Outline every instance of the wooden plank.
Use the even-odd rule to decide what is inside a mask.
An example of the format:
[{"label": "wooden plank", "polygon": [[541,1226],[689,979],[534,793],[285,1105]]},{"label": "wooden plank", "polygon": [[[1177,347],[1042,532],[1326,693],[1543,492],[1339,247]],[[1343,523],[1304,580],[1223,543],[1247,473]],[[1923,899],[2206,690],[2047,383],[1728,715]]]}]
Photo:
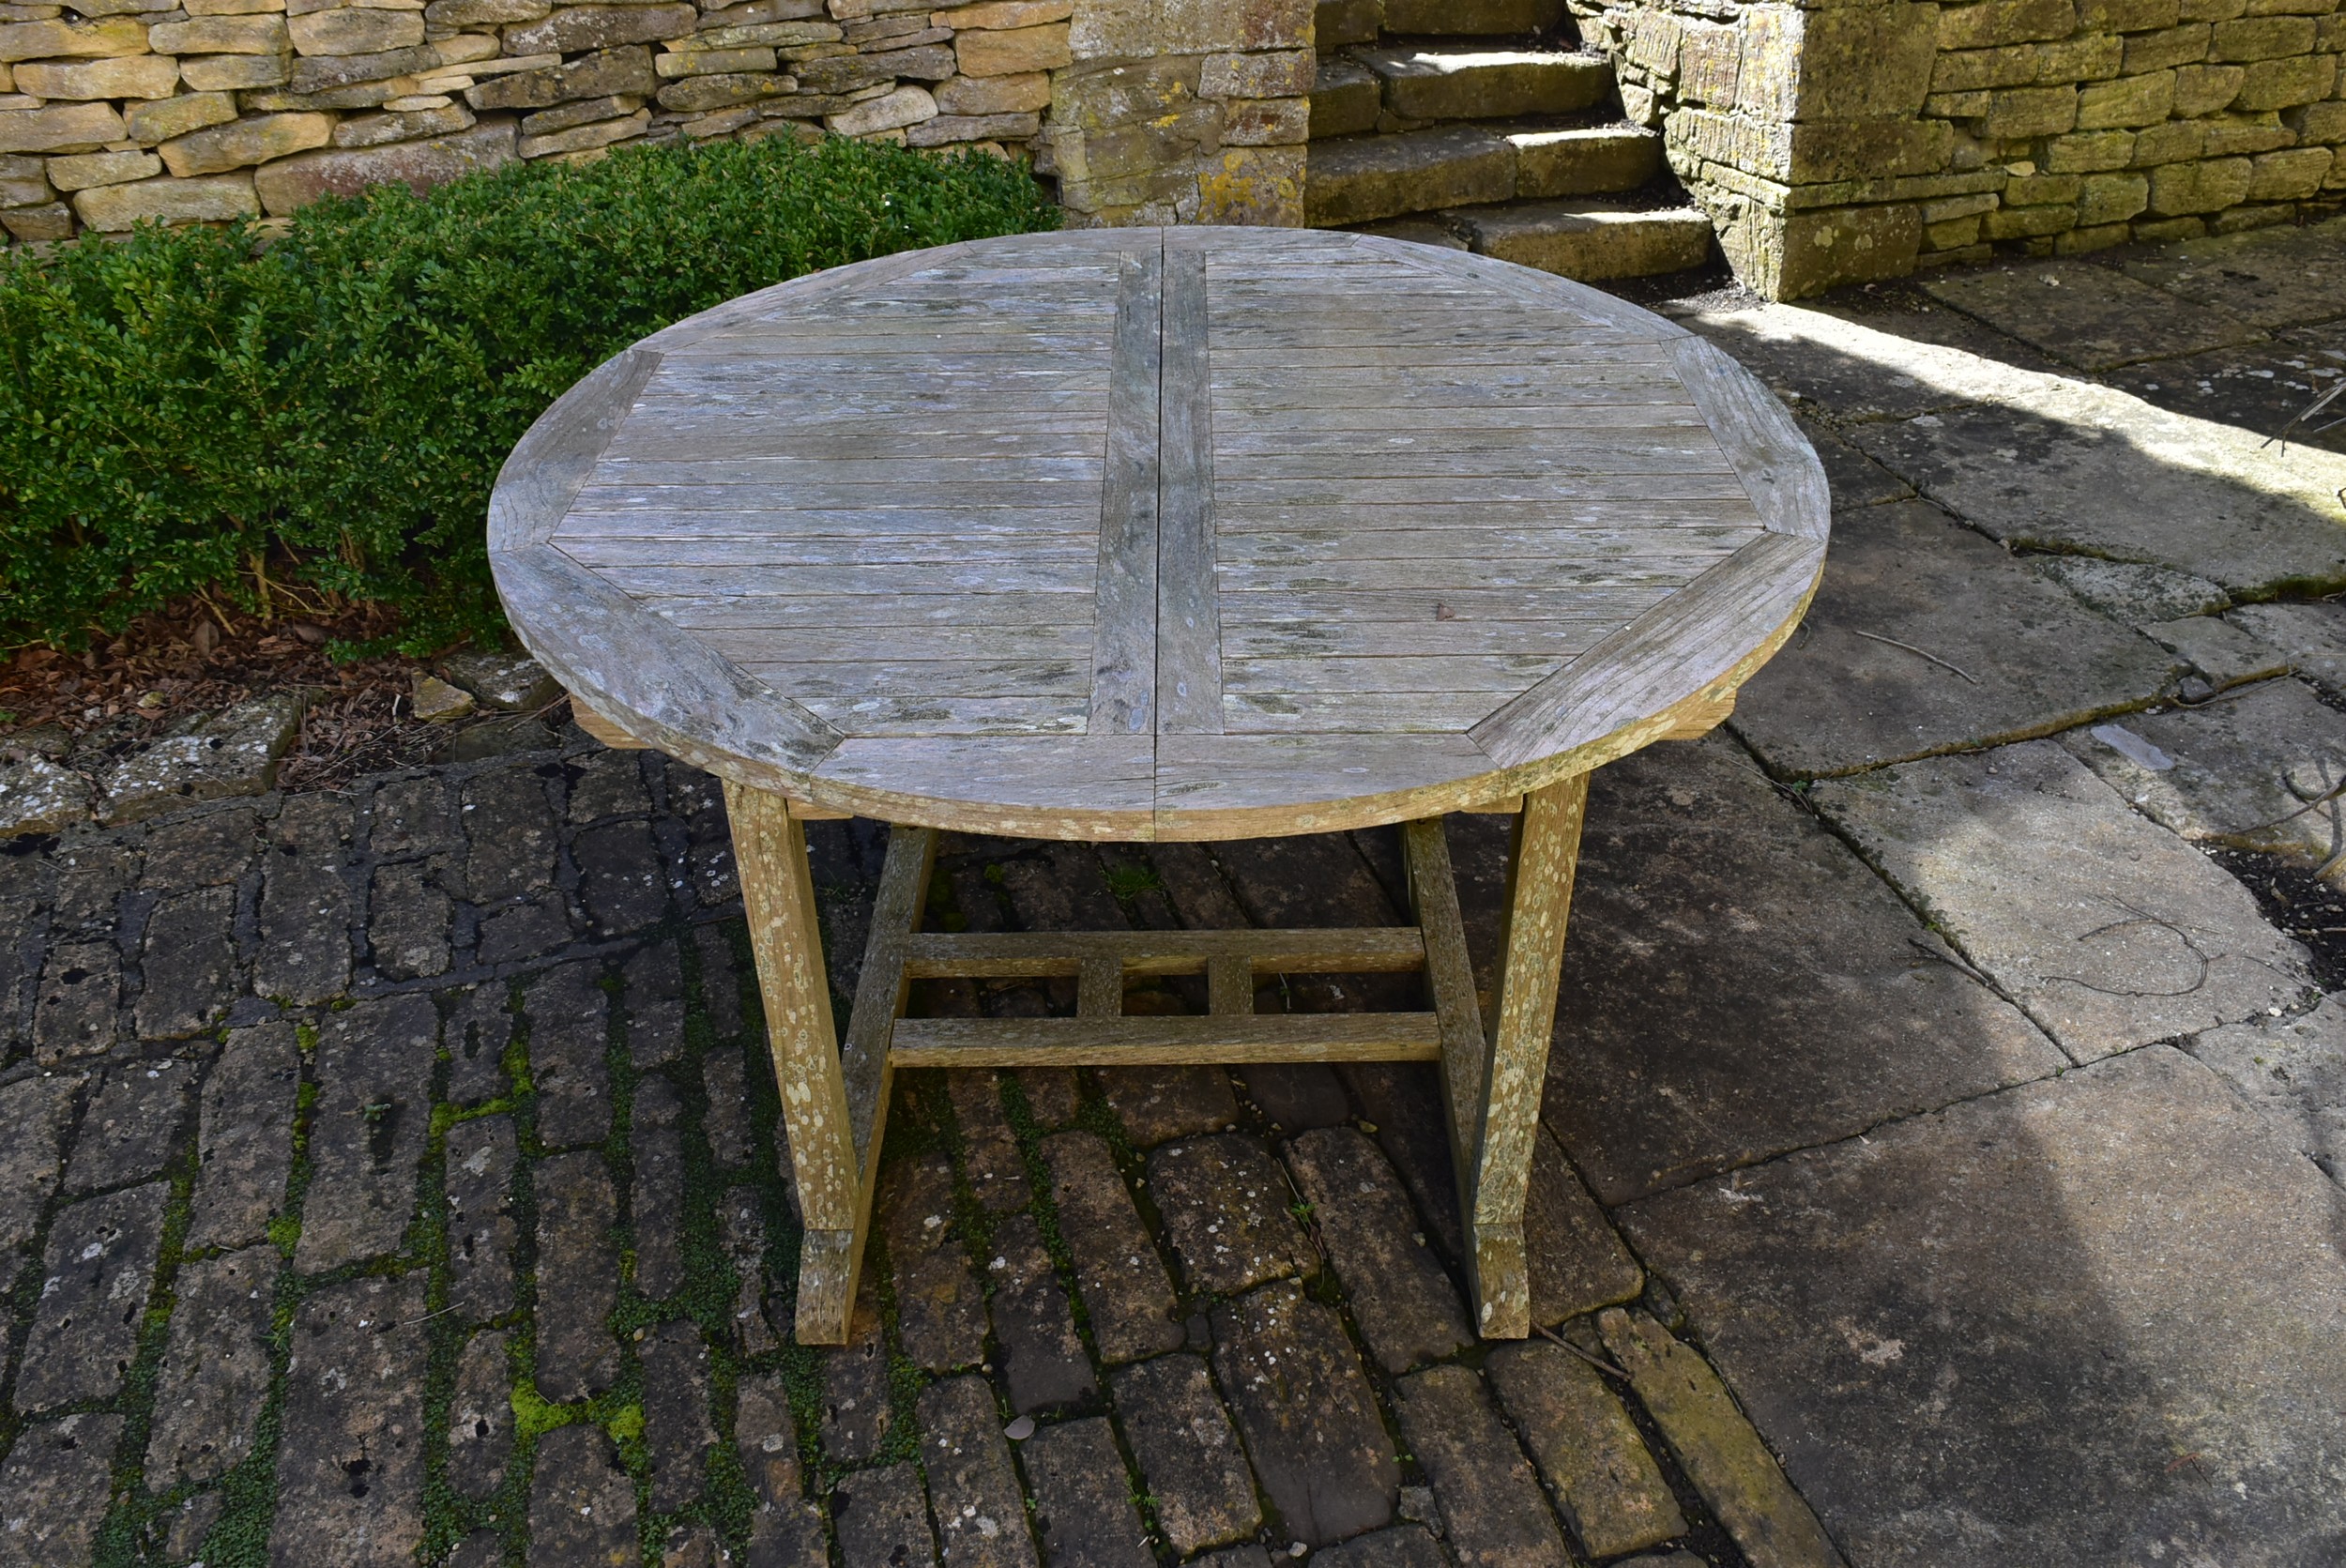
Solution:
[{"label": "wooden plank", "polygon": [[1424,553],[1414,560],[1401,556],[1328,560],[1315,555],[1223,561],[1218,574],[1223,593],[1288,595],[1301,593],[1392,594],[1414,588],[1447,604],[1451,594],[1516,591],[1599,594],[1621,590],[1668,590],[1690,581],[1750,540],[1751,530],[1736,529],[1714,536],[1648,536],[1631,552],[1537,555],[1444,549],[1440,535],[1422,536]]},{"label": "wooden plank", "polygon": [[1374,623],[1525,622],[1542,624],[1600,618],[1626,621],[1700,574],[1695,571],[1642,573],[1643,581],[1555,587],[1490,587],[1419,591],[1354,589],[1328,591],[1269,589],[1225,593],[1223,617],[1234,631],[1287,621],[1318,624],[1342,618],[1355,631]]},{"label": "wooden plank", "polygon": [[1212,1015],[1225,1017],[1252,1015],[1256,1003],[1256,979],[1252,963],[1244,957],[1218,957],[1208,960],[1206,970],[1209,995],[1209,1011]]},{"label": "wooden plank", "polygon": [[1082,840],[1144,840],[1153,835],[1154,743],[1152,736],[1080,736],[845,739],[812,778],[811,798],[820,804],[875,818],[998,836]]},{"label": "wooden plank", "polygon": [[1325,450],[1308,445],[1280,452],[1224,454],[1215,460],[1226,480],[1350,479],[1363,481],[1400,479],[1440,479],[1455,484],[1561,475],[1727,473],[1735,471],[1707,434],[1694,433],[1675,441],[1636,442],[1585,439],[1548,447],[1459,451],[1415,446],[1387,446],[1372,450]]},{"label": "wooden plank", "polygon": [[1674,363],[1719,443],[1744,480],[1755,505],[1772,531],[1822,541],[1829,534],[1831,496],[1819,457],[1780,402],[1748,373],[1706,340],[1690,336],[1671,343]]},{"label": "wooden plank", "polygon": [[1479,1331],[1486,1337],[1523,1337],[1529,1333],[1530,1294],[1521,1224],[1555,1016],[1562,952],[1587,799],[1588,775],[1582,772],[1528,796],[1519,826],[1502,941],[1502,974],[1482,1080],[1482,1111],[1470,1187],[1472,1195],[1468,1216],[1473,1248]]},{"label": "wooden plank", "polygon": [[641,490],[613,488],[585,493],[556,534],[570,549],[587,538],[659,538],[789,541],[870,538],[884,549],[902,540],[911,548],[932,541],[957,541],[965,550],[983,539],[985,548],[1008,548],[998,541],[1040,533],[1055,538],[1073,533],[1090,540],[1097,530],[1097,506],[1067,505],[1015,508],[810,508],[729,504],[746,499],[737,487],[675,487]]},{"label": "wooden plank", "polygon": [[1364,251],[1428,273],[1504,291],[1531,303],[1546,303],[1585,321],[1607,325],[1627,332],[1667,341],[1689,335],[1684,327],[1582,283],[1488,257],[1365,235],[1362,244]]},{"label": "wooden plank", "polygon": [[766,446],[797,462],[916,460],[931,462],[1067,458],[1099,450],[1100,431],[1082,427],[1090,421],[1051,419],[1018,427],[925,431],[878,428],[878,421],[816,426],[780,409],[747,410],[720,407],[682,415],[672,412],[656,432],[630,433],[624,426],[607,451],[620,460],[663,457],[672,461],[700,462],[735,454],[747,446]]},{"label": "wooden plank", "polygon": [[[690,566],[788,568],[793,573],[832,571],[842,576],[813,579],[847,586],[885,584],[899,566],[963,565],[971,558],[971,537],[954,534],[781,536],[592,532],[557,532],[550,542],[591,570],[654,570],[643,563],[658,560],[671,569]],[[987,533],[987,549],[1001,553],[997,581],[1010,587],[1058,586],[1069,580],[1089,586],[1095,564],[1096,541],[1089,532],[1021,532]],[[608,579],[623,585],[631,580],[623,576]]]},{"label": "wooden plank", "polygon": [[[1577,574],[1599,572],[1622,560],[1683,558],[1702,552],[1732,553],[1760,531],[1745,508],[1737,521],[1683,521],[1666,526],[1479,526],[1358,528],[1342,525],[1244,530],[1218,540],[1218,567],[1226,583],[1238,573],[1305,566],[1362,574],[1344,581],[1365,586],[1403,586],[1375,576],[1421,569],[1483,582],[1507,574],[1523,583],[1578,581]],[[1410,578],[1423,586],[1452,586],[1449,581]]]},{"label": "wooden plank", "polygon": [[1268,698],[1331,693],[1519,693],[1543,678],[1560,663],[1561,659],[1533,655],[1314,657],[1295,659],[1234,658],[1225,663],[1225,701],[1252,693]]},{"label": "wooden plank", "polygon": [[1717,471],[1526,476],[1493,475],[1483,481],[1462,477],[1348,480],[1343,477],[1314,479],[1224,479],[1217,486],[1217,499],[1237,507],[1451,504],[1525,502],[1566,502],[1618,498],[1665,501],[1748,499],[1742,483],[1733,471],[1722,467]]},{"label": "wooden plank", "polygon": [[842,698],[815,697],[794,692],[793,697],[848,737],[1077,735],[1087,732],[1087,699],[1081,692],[1054,695],[945,697],[933,695]]},{"label": "wooden plank", "polygon": [[640,346],[623,351],[588,373],[533,423],[501,467],[491,496],[488,513],[489,547],[494,556],[514,554],[544,540],[553,532],[590,476],[603,450],[633,408],[638,393],[660,365],[660,355]]},{"label": "wooden plank", "polygon": [[1601,644],[1581,654],[1536,687],[1473,727],[1470,734],[1498,761],[1508,767],[1562,754],[1642,722],[1655,724],[1653,739],[1670,727],[1653,718],[1674,703],[1717,682],[1735,684],[1787,635],[1812,595],[1823,567],[1824,542],[1794,535],[1766,534]]},{"label": "wooden plank", "polygon": [[648,746],[585,704],[573,699],[571,705],[572,721],[586,734],[605,746],[616,750],[649,750]]},{"label": "wooden plank", "polygon": [[1519,620],[1431,619],[1416,622],[1375,621],[1355,625],[1290,620],[1259,623],[1225,621],[1225,658],[1275,658],[1410,656],[1533,656],[1561,660],[1575,659],[1613,633],[1622,621],[1619,615],[1593,615],[1574,620]]},{"label": "wooden plank", "polygon": [[1077,1015],[1085,1019],[1111,1019],[1121,1016],[1125,970],[1114,956],[1096,955],[1083,958],[1078,971]]},{"label": "wooden plank", "polygon": [[[632,540],[633,550],[600,552],[621,558],[615,564],[590,566],[602,580],[633,598],[656,601],[711,601],[769,597],[786,592],[792,600],[821,602],[842,597],[876,598],[903,596],[1088,595],[1092,591],[1094,562],[1081,555],[1061,554],[1002,561],[973,560],[966,551],[947,559],[875,561],[838,565],[771,559],[784,551],[769,549],[765,560],[675,560],[673,556],[701,555],[701,549],[668,549],[656,540]],[[580,560],[558,538],[554,546]]]},{"label": "wooden plank", "polygon": [[1393,822],[1446,811],[1459,799],[1510,792],[1500,788],[1471,788],[1494,769],[1490,758],[1463,735],[1162,736],[1158,745],[1156,836],[1166,839],[1211,840],[1336,830]]},{"label": "wooden plank", "polygon": [[906,1019],[898,1023],[891,1055],[899,1067],[1141,1066],[1312,1061],[1440,1059],[1440,1039],[1436,1014],[1428,1012],[1114,1018]]},{"label": "wooden plank", "polygon": [[1089,660],[1090,627],[996,624],[961,627],[928,625],[834,628],[806,627],[747,629],[714,628],[696,631],[693,636],[712,652],[743,661],[776,663],[931,659],[977,660],[1068,659]]},{"label": "wooden plank", "polygon": [[831,752],[843,738],[835,729],[752,678],[680,629],[633,608],[633,602],[549,546],[536,545],[505,554],[498,561],[497,585],[507,614],[533,653],[567,690],[650,746],[680,760],[773,788],[796,782]]},{"label": "wooden plank", "polygon": [[1157,719],[1155,658],[1160,491],[1158,446],[1160,362],[1160,299],[1164,263],[1161,242],[1127,254],[1120,273],[1114,354],[1109,383],[1105,467],[1099,519],[1089,725],[1096,734],[1150,732]]},{"label": "wooden plank", "polygon": [[986,979],[1078,977],[1094,962],[1113,962],[1123,974],[1149,979],[1213,973],[1217,965],[1242,966],[1246,975],[1409,972],[1423,966],[1425,951],[1419,931],[1410,927],[933,934],[915,936],[906,946],[905,961],[915,979]]},{"label": "wooden plank", "polygon": [[[768,1042],[785,1122],[800,1215],[809,1231],[860,1233],[867,1201],[839,1050],[802,826],[790,817],[783,797],[725,782],[727,811],[766,1015]],[[845,1343],[856,1253],[851,1245],[844,1258],[830,1253],[802,1254],[799,1332],[812,1343]]]},{"label": "wooden plank", "polygon": [[[1439,412],[1405,430],[1371,425],[1299,428],[1282,424],[1254,424],[1215,436],[1216,456],[1274,456],[1297,451],[1321,457],[1336,454],[1515,453],[1601,443],[1629,446],[1716,450],[1716,444],[1694,409],[1656,405],[1634,405],[1629,409],[1606,407],[1608,421],[1561,434],[1552,426],[1521,420],[1489,421],[1451,426]],[[1632,417],[1638,409],[1649,410],[1642,418]]]},{"label": "wooden plank", "polygon": [[[1681,392],[1673,397],[1659,388],[1660,396],[1649,399],[1577,399],[1568,402],[1511,401],[1483,403],[1450,402],[1411,411],[1413,422],[1429,432],[1463,434],[1482,430],[1501,432],[1585,431],[1643,427],[1690,427],[1700,422],[1699,411]],[[1244,439],[1275,442],[1302,437],[1342,439],[1389,434],[1394,422],[1390,401],[1303,406],[1258,395],[1248,400],[1255,405],[1249,423],[1226,427],[1217,443]],[[1235,406],[1236,394],[1222,394],[1221,407]]]},{"label": "wooden plank", "polygon": [[1309,693],[1267,694],[1234,693],[1225,696],[1223,731],[1231,735],[1318,733],[1398,735],[1403,734],[1454,735],[1469,728],[1523,689],[1507,692]]},{"label": "wooden plank", "polygon": [[979,632],[990,628],[1067,628],[1090,637],[1090,596],[1080,591],[938,592],[915,580],[898,594],[796,594],[786,591],[787,572],[771,573],[777,586],[720,595],[637,594],[629,596],[647,610],[678,627],[695,632],[754,632],[818,628],[844,633],[867,628],[911,628]]},{"label": "wooden plank", "polygon": [[1161,525],[1156,659],[1162,733],[1214,733],[1221,727],[1221,632],[1215,569],[1215,489],[1204,255],[1193,248],[1168,253],[1164,293],[1165,388],[1161,430]]},{"label": "wooden plank", "polygon": [[[846,1258],[844,1300],[852,1304],[876,1187],[892,1083],[891,1034],[907,1000],[909,987],[903,963],[904,947],[921,921],[937,840],[933,830],[892,828],[874,904],[849,1024],[839,1059],[845,1108],[858,1171],[856,1221]],[[848,1325],[845,1318],[836,1320],[837,1337],[829,1337],[833,1322],[818,1318],[811,1334],[802,1286],[797,1332],[802,1344],[844,1344]]]},{"label": "wooden plank", "polygon": [[1749,498],[1738,491],[1711,499],[1601,495],[1572,501],[1421,502],[1409,505],[1383,504],[1371,497],[1336,504],[1238,503],[1222,496],[1217,508],[1218,530],[1225,540],[1235,534],[1261,532],[1284,533],[1323,531],[1339,524],[1355,531],[1422,530],[1485,525],[1496,527],[1576,526],[1624,530],[1649,524],[1657,529],[1740,526],[1758,532],[1760,525]]},{"label": "wooden plank", "polygon": [[934,698],[1048,695],[1073,698],[1081,711],[1089,690],[1089,667],[1074,659],[974,661],[918,660],[812,662],[767,662],[744,660],[741,667],[759,679],[805,705],[822,699],[901,698],[898,693],[914,691]]},{"label": "wooden plank", "polygon": [[1442,818],[1433,816],[1405,823],[1402,837],[1410,904],[1424,934],[1428,988],[1442,1032],[1441,1082],[1460,1219],[1467,1235],[1474,1235],[1474,1186],[1485,1101],[1488,1041],[1483,1023]]}]

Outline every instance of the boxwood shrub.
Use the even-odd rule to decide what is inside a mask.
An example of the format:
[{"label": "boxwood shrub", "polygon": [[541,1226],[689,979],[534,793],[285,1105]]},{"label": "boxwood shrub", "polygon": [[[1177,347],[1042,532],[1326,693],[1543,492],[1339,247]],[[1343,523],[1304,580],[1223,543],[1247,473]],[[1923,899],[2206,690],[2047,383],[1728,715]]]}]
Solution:
[{"label": "boxwood shrub", "polygon": [[419,652],[497,624],[482,541],[487,492],[503,457],[539,413],[584,373],[639,336],[726,298],[812,270],[921,246],[1056,226],[1058,214],[1025,167],[984,156],[945,157],[830,138],[809,146],[776,141],[633,150],[586,166],[514,165],[417,195],[397,185],[305,208],[273,237],[248,228],[160,230],[0,256],[0,641],[72,644],[183,595],[205,590],[255,604],[284,585],[390,605],[399,615],[398,647]]}]

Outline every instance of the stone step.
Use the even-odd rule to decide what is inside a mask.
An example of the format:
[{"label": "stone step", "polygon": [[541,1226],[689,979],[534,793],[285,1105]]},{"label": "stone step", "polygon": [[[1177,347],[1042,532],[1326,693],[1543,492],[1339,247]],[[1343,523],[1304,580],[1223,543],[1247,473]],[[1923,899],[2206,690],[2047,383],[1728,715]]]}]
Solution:
[{"label": "stone step", "polygon": [[1526,115],[1573,114],[1592,107],[1610,96],[1614,84],[1611,65],[1602,57],[1552,51],[1500,49],[1435,44],[1359,48],[1354,54],[1381,83],[1383,108],[1397,119],[1415,121],[1499,118]]},{"label": "stone step", "polygon": [[1320,55],[1309,107],[1309,137],[1315,140],[1369,132],[1376,129],[1381,106],[1381,82],[1368,68],[1346,54]]},{"label": "stone step", "polygon": [[1318,48],[1331,49],[1346,43],[1373,42],[1381,33],[1398,35],[1507,37],[1546,33],[1561,22],[1564,8],[1562,0],[1318,0],[1315,9],[1315,38]]},{"label": "stone step", "polygon": [[1516,150],[1504,139],[1478,126],[1451,126],[1394,134],[1352,136],[1311,145],[1306,166],[1304,200],[1306,222],[1316,226],[1342,226],[1448,206],[1504,202],[1515,196]]},{"label": "stone step", "polygon": [[1568,201],[1523,202],[1455,209],[1442,215],[1464,230],[1474,251],[1585,282],[1677,271],[1702,266],[1710,257],[1714,238],[1711,221],[1700,209],[1629,210]]},{"label": "stone step", "polygon": [[[1390,134],[1351,135],[1312,142],[1306,168],[1306,221],[1318,224],[1351,224],[1468,205],[1622,192],[1638,189],[1662,173],[1661,139],[1653,132],[1631,127],[1570,129],[1497,130],[1487,127],[1458,125]],[[1316,133],[1322,124],[1316,97],[1313,126]]]}]

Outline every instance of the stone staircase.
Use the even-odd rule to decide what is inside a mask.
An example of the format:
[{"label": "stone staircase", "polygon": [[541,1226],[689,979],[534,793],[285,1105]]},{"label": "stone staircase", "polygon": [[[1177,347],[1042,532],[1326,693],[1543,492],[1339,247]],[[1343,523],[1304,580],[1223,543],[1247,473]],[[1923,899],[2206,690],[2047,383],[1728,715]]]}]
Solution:
[{"label": "stone staircase", "polygon": [[1318,79],[1311,100],[1305,212],[1312,226],[1357,229],[1469,250],[1585,281],[1650,275],[1702,266],[1713,253],[1712,225],[1669,177],[1657,133],[1621,122],[1612,68],[1601,56],[1571,52],[1561,0],[1320,0],[1317,7]]}]

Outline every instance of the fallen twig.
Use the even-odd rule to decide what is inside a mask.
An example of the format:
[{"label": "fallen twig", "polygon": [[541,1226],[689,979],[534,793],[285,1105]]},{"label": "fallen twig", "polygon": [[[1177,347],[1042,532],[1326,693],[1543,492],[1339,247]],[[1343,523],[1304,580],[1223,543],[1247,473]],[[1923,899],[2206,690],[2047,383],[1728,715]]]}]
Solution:
[{"label": "fallen twig", "polygon": [[1546,1338],[1584,1361],[1601,1372],[1623,1382],[1632,1382],[1630,1375],[1608,1362],[1587,1351],[1547,1328],[1534,1324],[1535,1331]]},{"label": "fallen twig", "polygon": [[1908,651],[1947,670],[1975,686],[1980,684],[1978,678],[1947,661],[1912,645],[1889,637],[1863,631],[1855,631],[1856,635]]}]

